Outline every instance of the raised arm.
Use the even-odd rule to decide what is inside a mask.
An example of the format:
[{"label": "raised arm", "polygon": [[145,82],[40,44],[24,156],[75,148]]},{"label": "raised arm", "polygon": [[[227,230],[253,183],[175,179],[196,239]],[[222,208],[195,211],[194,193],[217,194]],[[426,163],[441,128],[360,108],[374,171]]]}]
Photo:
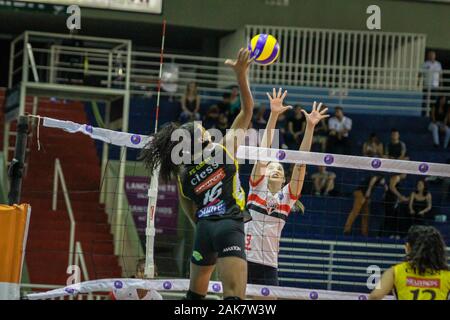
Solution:
[{"label": "raised arm", "polygon": [[[270,103],[271,113],[264,132],[261,142],[261,147],[268,148],[272,146],[274,131],[279,115],[280,115],[287,110],[292,108],[292,106],[283,106],[283,101],[287,94],[287,90],[282,93],[282,88],[279,88],[278,94],[275,88],[273,88],[273,96],[267,93]],[[251,175],[251,179],[254,183],[256,181],[265,174],[265,169],[268,163],[260,161],[257,161],[253,167]]]},{"label": "raised arm", "polygon": [[236,117],[234,121],[222,142],[234,156],[236,154],[237,148],[241,143],[250,124],[253,115],[254,103],[248,79],[248,70],[253,60],[249,58],[250,52],[246,49],[240,49],[237,60],[226,60],[225,64],[233,68],[236,76],[240,91],[241,103],[241,108],[239,113]]},{"label": "raised arm", "polygon": [[[315,127],[322,119],[329,117],[327,113],[328,108],[321,110],[322,106],[322,102],[317,106],[316,102],[314,102],[312,112],[308,114],[305,110],[302,109],[306,119],[306,128],[304,137],[300,146],[300,151],[310,151]],[[297,197],[300,195],[303,185],[306,169],[306,165],[296,164],[293,169],[290,182],[290,189],[293,195]]]}]

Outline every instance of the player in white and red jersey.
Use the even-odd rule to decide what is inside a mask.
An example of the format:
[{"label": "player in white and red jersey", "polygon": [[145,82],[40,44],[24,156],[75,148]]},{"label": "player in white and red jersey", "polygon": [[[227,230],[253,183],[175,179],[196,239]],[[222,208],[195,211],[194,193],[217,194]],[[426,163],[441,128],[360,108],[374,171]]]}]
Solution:
[{"label": "player in white and red jersey", "polygon": [[[247,203],[247,207],[253,219],[246,224],[246,251],[248,263],[248,283],[278,286],[278,255],[281,232],[292,209],[300,196],[305,175],[306,165],[296,164],[293,169],[290,182],[285,185],[285,176],[283,167],[280,163],[274,162],[266,163],[259,160],[253,168],[250,180],[250,188]],[[283,101],[287,94],[287,90],[283,94],[280,87],[278,94],[273,88],[273,96],[268,95],[270,101],[271,113],[261,143],[261,147],[269,148],[272,144],[274,130],[279,115],[292,107],[283,105]],[[326,108],[321,110],[322,104],[317,105],[314,101],[313,110],[310,114],[303,110],[307,123],[305,134],[299,151],[310,151],[315,125],[323,119],[328,117]]]}]

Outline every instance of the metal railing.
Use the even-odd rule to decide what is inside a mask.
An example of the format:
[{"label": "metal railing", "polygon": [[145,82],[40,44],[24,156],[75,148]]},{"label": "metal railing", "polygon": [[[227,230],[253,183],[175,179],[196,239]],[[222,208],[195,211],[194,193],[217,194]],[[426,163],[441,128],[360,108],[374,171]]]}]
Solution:
[{"label": "metal railing", "polygon": [[59,158],[55,158],[54,175],[53,183],[52,204],[52,210],[55,211],[57,210],[59,182],[61,183],[61,187],[63,191],[64,198],[70,223],[69,247],[68,264],[69,266],[73,265],[73,262],[75,250],[75,230],[76,224],[70,199],[61,165]]},{"label": "metal railing", "polygon": [[[280,246],[279,265],[280,281],[294,285],[299,284],[307,284],[313,286],[326,286],[326,290],[334,290],[336,285],[344,285],[353,287],[357,290],[361,290],[361,286],[367,288],[367,280],[372,273],[368,272],[368,266],[377,266],[382,270],[386,269],[403,261],[404,253],[404,246],[395,244],[337,241],[320,240],[306,239],[282,238]],[[450,246],[446,249],[450,254]]]},{"label": "metal railing", "polygon": [[[308,103],[312,99],[327,101],[330,106],[341,105],[345,108],[361,110],[390,110],[407,112],[420,110],[424,106],[429,111],[437,93],[450,97],[450,70],[442,70],[440,86],[432,89],[424,85],[423,77],[430,70],[423,70],[421,66],[424,50],[422,45],[412,45],[406,50],[401,44],[417,42],[424,42],[420,35],[404,34],[387,34],[379,37],[355,31],[308,30],[292,31],[274,28],[288,37],[285,57],[269,67],[253,66],[250,75],[250,80],[255,91],[255,99],[257,103],[267,103],[263,91],[271,85],[290,87],[289,99],[300,104]],[[33,45],[32,50],[35,59],[37,73],[41,82],[53,84],[79,85],[109,89],[117,89],[126,88],[129,80],[129,94],[149,96],[156,94],[159,72],[160,53],[146,52],[131,52],[129,60],[127,51],[123,44],[110,48],[90,47],[91,38],[87,37],[83,46],[61,44]],[[205,100],[220,101],[224,92],[229,92],[229,87],[236,83],[234,74],[230,68],[224,65],[224,59],[174,54],[165,54],[162,85],[163,95],[179,97],[183,95],[187,83],[194,82],[198,84],[200,97]],[[342,63],[333,60],[308,58],[308,51],[314,56],[315,51],[342,57],[340,46],[330,51],[326,45],[322,51],[322,37],[332,36],[332,44],[338,39],[353,39],[354,36],[341,36],[344,34],[355,35],[362,34],[361,38],[378,39],[383,45],[376,46],[374,64],[366,64],[366,60],[370,62],[371,54],[359,62],[351,49],[348,62],[345,57]],[[17,46],[24,40],[20,37],[13,41],[10,63],[10,88],[21,76],[32,82],[31,72],[23,72],[22,65],[29,69],[28,59],[29,53]],[[398,46],[395,57],[401,57],[400,62],[395,64],[384,62],[393,53],[389,46],[386,57],[381,58],[384,47],[384,39],[394,39]],[[291,44],[299,45],[302,52],[305,44],[305,56],[296,53],[294,47],[291,60]],[[321,40],[308,42],[300,36],[304,33],[312,37],[318,36]],[[366,44],[357,36],[359,42],[350,45],[358,48]],[[407,64],[402,62],[405,52],[412,57]],[[250,32],[262,31],[253,26]],[[125,77],[129,71],[130,78]]]}]

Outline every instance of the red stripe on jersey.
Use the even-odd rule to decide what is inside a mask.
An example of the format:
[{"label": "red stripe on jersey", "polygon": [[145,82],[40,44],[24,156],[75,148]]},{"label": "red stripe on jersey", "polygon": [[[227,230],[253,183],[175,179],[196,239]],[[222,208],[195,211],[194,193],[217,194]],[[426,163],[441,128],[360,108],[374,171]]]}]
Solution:
[{"label": "red stripe on jersey", "polygon": [[249,202],[254,202],[265,207],[266,205],[266,200],[263,199],[256,194],[254,193],[250,193],[247,200]]},{"label": "red stripe on jersey", "polygon": [[249,182],[249,183],[251,186],[251,187],[255,188],[257,185],[261,183],[265,176],[266,175],[263,175],[255,181],[253,181],[252,177],[250,177]]}]

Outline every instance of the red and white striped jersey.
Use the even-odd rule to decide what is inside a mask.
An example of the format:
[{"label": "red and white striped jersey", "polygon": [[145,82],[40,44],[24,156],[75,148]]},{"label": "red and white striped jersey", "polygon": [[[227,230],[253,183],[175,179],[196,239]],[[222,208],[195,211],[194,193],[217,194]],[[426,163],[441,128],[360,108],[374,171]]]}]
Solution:
[{"label": "red and white striped jersey", "polygon": [[293,206],[298,199],[291,191],[289,183],[273,195],[268,188],[268,178],[264,176],[254,182],[250,177],[250,188],[247,203],[247,207],[253,219],[245,225],[246,231],[246,250],[247,260],[252,262],[278,268],[278,260],[279,244],[282,230],[290,213]]}]

